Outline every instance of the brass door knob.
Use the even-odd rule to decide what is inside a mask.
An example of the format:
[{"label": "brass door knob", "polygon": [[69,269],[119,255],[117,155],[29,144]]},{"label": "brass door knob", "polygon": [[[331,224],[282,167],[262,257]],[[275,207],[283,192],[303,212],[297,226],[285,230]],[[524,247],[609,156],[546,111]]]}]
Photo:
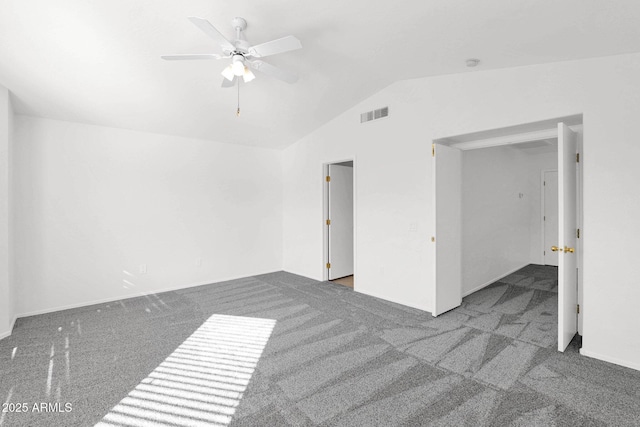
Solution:
[{"label": "brass door knob", "polygon": [[552,246],[551,249],[554,252],[558,251],[562,252],[563,250],[563,249],[556,246]]},{"label": "brass door knob", "polygon": [[573,253],[576,251],[574,250],[576,249],[565,246],[564,249],[565,253]]}]

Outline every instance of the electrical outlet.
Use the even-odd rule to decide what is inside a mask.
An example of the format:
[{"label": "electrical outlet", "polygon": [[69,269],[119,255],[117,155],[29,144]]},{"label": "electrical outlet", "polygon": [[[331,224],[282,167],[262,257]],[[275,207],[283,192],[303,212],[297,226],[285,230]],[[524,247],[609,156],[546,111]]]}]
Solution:
[{"label": "electrical outlet", "polygon": [[417,224],[418,223],[413,222],[409,224],[409,232],[416,232],[418,227]]},{"label": "electrical outlet", "polygon": [[147,274],[147,264],[141,264],[139,267],[139,274]]},{"label": "electrical outlet", "polygon": [[203,258],[200,257],[196,258],[196,259],[195,263],[197,267],[201,267],[202,265],[202,259]]}]

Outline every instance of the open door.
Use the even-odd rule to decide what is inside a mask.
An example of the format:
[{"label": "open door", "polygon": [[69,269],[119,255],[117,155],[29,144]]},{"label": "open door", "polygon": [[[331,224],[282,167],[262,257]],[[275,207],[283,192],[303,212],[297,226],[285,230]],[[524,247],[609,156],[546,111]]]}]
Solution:
[{"label": "open door", "polygon": [[577,177],[576,173],[577,151],[577,138],[575,133],[563,123],[558,123],[558,205],[559,239],[557,250],[559,256],[558,263],[558,350],[563,352],[567,347],[577,332],[577,256],[575,252],[577,235]]},{"label": "open door", "polygon": [[559,252],[550,250],[551,246],[558,244],[558,236],[559,232],[558,219],[558,213],[559,209],[558,202],[558,170],[554,171],[545,171],[543,185],[544,201],[543,224],[544,249],[543,256],[545,265],[558,266],[558,258]]},{"label": "open door", "polygon": [[353,185],[353,167],[335,164],[328,165],[330,181],[328,183],[328,218],[330,222],[328,226],[329,251],[328,258],[329,262],[328,275],[329,280],[354,275],[354,223],[353,210],[354,206]]},{"label": "open door", "polygon": [[461,256],[461,229],[462,225],[461,206],[462,155],[460,150],[439,144],[433,144],[434,169],[435,243],[435,292],[433,316],[437,316],[460,305],[462,301]]}]

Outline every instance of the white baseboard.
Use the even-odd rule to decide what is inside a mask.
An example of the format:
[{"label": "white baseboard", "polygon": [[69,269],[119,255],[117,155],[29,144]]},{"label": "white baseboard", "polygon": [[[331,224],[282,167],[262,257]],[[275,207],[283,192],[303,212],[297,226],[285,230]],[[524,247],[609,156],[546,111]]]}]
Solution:
[{"label": "white baseboard", "polygon": [[31,311],[18,314],[15,318],[19,318],[45,314],[61,311],[117,301],[130,299],[148,295],[185,289],[205,285],[251,277],[274,272],[275,271],[269,271],[267,272],[263,272],[239,276],[235,276],[226,278],[216,278],[216,279],[176,286],[136,293],[135,295],[128,294],[124,295],[110,297],[98,300],[84,301],[79,303],[62,306],[48,308],[40,310]]},{"label": "white baseboard", "polygon": [[611,363],[628,368],[640,371],[640,363],[634,363],[622,360],[612,357],[606,356],[580,348],[580,354],[584,356],[590,357],[596,359]]},{"label": "white baseboard", "polygon": [[387,301],[402,305],[412,308],[431,313],[431,310],[428,308],[404,301],[393,299],[387,296],[384,296],[369,292],[354,289],[354,292],[356,292],[373,297],[381,299]]},{"label": "white baseboard", "polygon": [[313,274],[308,274],[308,272],[301,272],[294,270],[296,269],[291,269],[283,268],[282,272],[283,271],[300,276],[311,279],[316,280],[319,282],[327,281],[329,280],[323,277],[322,276],[322,275],[318,276]]},{"label": "white baseboard", "polygon": [[469,291],[466,292],[461,296],[465,297],[484,288],[497,281],[531,264],[532,263],[528,262],[524,264],[507,272],[500,275],[476,287]]},{"label": "white baseboard", "polygon": [[10,336],[11,335],[17,319],[17,316],[14,316],[7,332],[0,333],[0,340],[1,340]]}]

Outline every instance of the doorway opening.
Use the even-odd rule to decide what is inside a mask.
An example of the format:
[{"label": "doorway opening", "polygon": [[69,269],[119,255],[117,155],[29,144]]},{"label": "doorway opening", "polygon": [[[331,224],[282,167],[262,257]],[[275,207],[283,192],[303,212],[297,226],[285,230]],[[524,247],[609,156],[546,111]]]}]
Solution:
[{"label": "doorway opening", "polygon": [[[437,316],[460,305],[463,297],[480,290],[530,265],[557,265],[557,327],[558,349],[563,352],[577,333],[582,333],[580,309],[581,296],[582,240],[580,234],[582,219],[582,173],[579,161],[582,149],[582,116],[578,115],[508,128],[435,140],[433,145],[434,195],[434,254],[435,276],[433,316]],[[523,302],[536,291],[529,290],[519,301]],[[557,223],[554,230],[554,216],[545,213],[555,209]],[[532,153],[540,154],[543,161],[534,160]],[[556,171],[557,185],[553,181],[553,165]]]},{"label": "doorway opening", "polygon": [[351,288],[355,288],[355,191],[355,165],[353,159],[325,164],[323,173],[324,183],[324,205],[323,209],[324,221],[324,248],[325,268],[324,279]]}]

